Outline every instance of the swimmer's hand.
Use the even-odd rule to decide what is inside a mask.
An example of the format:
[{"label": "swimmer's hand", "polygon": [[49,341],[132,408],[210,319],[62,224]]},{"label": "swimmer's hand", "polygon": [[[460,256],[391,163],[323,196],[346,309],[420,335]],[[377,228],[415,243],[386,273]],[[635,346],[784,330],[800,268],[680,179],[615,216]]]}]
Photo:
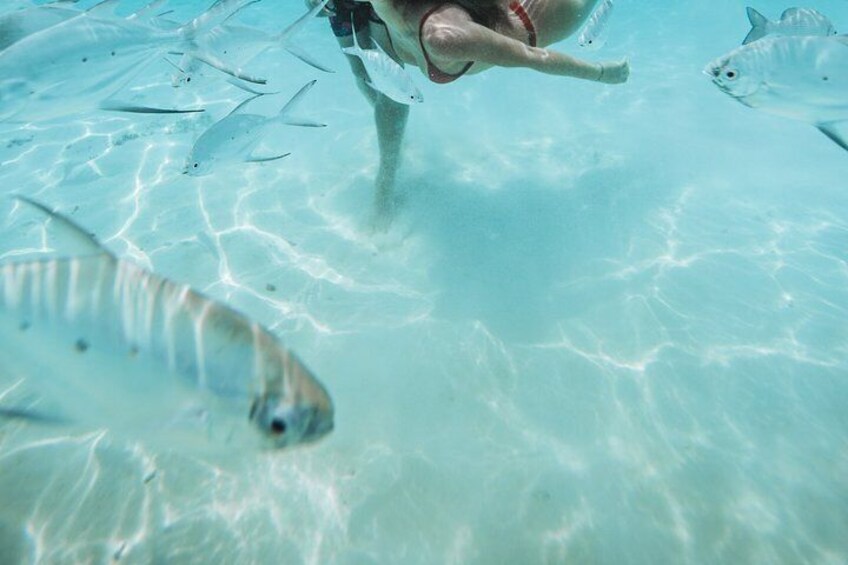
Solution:
[{"label": "swimmer's hand", "polygon": [[598,64],[599,73],[595,81],[607,84],[621,84],[628,80],[630,72],[629,62],[626,59],[618,62],[606,62]]}]

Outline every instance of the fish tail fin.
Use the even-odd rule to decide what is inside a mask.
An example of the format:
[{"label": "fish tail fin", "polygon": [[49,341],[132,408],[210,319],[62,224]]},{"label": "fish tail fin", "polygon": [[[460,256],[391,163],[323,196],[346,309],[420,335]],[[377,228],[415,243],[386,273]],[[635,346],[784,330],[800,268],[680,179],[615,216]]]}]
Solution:
[{"label": "fish tail fin", "polygon": [[744,45],[762,38],[768,33],[767,27],[769,22],[768,19],[755,9],[751,7],[747,7],[746,9],[749,21],[752,27],[742,43]]},{"label": "fish tail fin", "polygon": [[292,43],[291,39],[304,28],[306,24],[320,12],[330,0],[321,0],[310,10],[284,29],[276,38],[283,48],[296,57],[307,64],[319,70],[326,72],[333,72],[333,71],[315,59],[306,51]]},{"label": "fish tail fin", "polygon": [[81,254],[96,254],[105,253],[111,255],[109,251],[105,249],[91,233],[85,230],[66,216],[52,210],[43,204],[31,198],[21,195],[13,195],[13,198],[31,207],[44,214],[57,225],[61,232],[63,232],[69,239],[80,247]]},{"label": "fish tail fin", "polygon": [[307,127],[325,127],[326,125],[312,120],[295,117],[290,114],[305,96],[308,91],[314,86],[317,80],[312,80],[300,89],[281,109],[276,118],[279,122],[287,125],[291,125]]},{"label": "fish tail fin", "polygon": [[330,0],[322,0],[303,15],[288,26],[274,38],[281,46],[294,56],[312,67],[324,72],[333,73],[334,71],[316,59],[308,52],[304,49],[292,43],[292,38],[304,28],[306,24],[320,12]]}]

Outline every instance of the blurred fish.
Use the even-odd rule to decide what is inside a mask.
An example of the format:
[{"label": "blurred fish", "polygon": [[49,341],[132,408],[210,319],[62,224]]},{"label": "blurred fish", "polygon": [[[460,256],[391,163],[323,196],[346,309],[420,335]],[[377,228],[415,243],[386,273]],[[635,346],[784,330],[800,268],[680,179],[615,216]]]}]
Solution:
[{"label": "blurred fish", "polygon": [[375,48],[364,50],[359,46],[356,33],[353,33],[354,46],[341,49],[345,54],[359,58],[362,62],[368,75],[367,85],[398,103],[409,105],[423,102],[423,95],[401,65],[384,52],[378,43],[374,42]]},{"label": "blurred fish", "polygon": [[743,41],[744,45],[769,35],[792,36],[802,36],[811,35],[828,36],[838,34],[829,19],[815,9],[799,8],[790,8],[785,10],[778,21],[772,22],[752,7],[746,7],[747,13],[752,28]]},{"label": "blurred fish", "polygon": [[[101,107],[108,98],[118,91],[150,64],[168,52],[192,52],[194,57],[242,79],[259,83],[264,82],[231,67],[196,47],[195,40],[227,19],[233,12],[256,0],[219,0],[208,10],[190,22],[176,29],[170,29],[157,24],[154,9],[161,1],[156,1],[127,18],[115,17],[113,11],[118,0],[105,0],[89,10],[67,20],[22,38],[0,52],[0,121],[44,120],[68,115]],[[161,110],[110,103],[107,109],[140,112]]]},{"label": "blurred fish", "polygon": [[56,2],[48,4],[28,7],[3,14],[0,18],[0,51],[26,36],[65,21],[80,14],[79,10],[69,7],[72,3],[64,2]]},{"label": "blurred fish", "polygon": [[578,45],[588,49],[600,49],[606,42],[609,27],[608,23],[613,11],[613,0],[604,0],[593,12],[588,19],[578,37]]},{"label": "blurred fish", "polygon": [[848,150],[848,132],[844,131],[848,120],[848,36],[773,36],[740,47],[711,63],[704,70],[718,88],[744,105],[770,113],[810,123],[844,149]]},{"label": "blurred fish", "polygon": [[[295,43],[293,39],[318,12],[323,9],[329,0],[322,0],[316,6],[277,34],[271,34],[253,27],[224,24],[212,30],[196,42],[204,52],[215,54],[239,65],[244,65],[265,51],[276,48],[283,48],[307,64],[321,71],[332,73],[333,71]],[[203,64],[189,53],[184,56],[177,66],[179,73],[174,76],[172,82],[175,87],[189,85],[195,77],[202,72]]]},{"label": "blurred fish", "polygon": [[291,112],[317,81],[313,80],[300,89],[282,108],[277,115],[270,118],[256,114],[241,113],[247,104],[264,94],[259,93],[255,96],[238,105],[232,112],[211,126],[200,135],[190,152],[183,173],[195,176],[201,176],[211,173],[215,167],[228,163],[237,163],[244,162],[255,163],[272,161],[284,158],[291,153],[268,156],[256,156],[253,152],[269,128],[276,125],[293,125],[309,127],[325,127],[325,125],[306,119],[292,117]]},{"label": "blurred fish", "polygon": [[26,403],[8,404],[15,394],[0,394],[0,419],[13,419],[90,429],[105,428],[119,436],[164,447],[205,451],[219,448],[276,449],[317,441],[333,429],[333,405],[327,392],[304,365],[267,330],[226,305],[114,256],[90,235],[67,218],[30,199],[18,198],[48,215],[53,228],[63,231],[66,241],[81,250],[75,257],[9,262],[0,267],[0,378],[21,381],[30,395]]}]

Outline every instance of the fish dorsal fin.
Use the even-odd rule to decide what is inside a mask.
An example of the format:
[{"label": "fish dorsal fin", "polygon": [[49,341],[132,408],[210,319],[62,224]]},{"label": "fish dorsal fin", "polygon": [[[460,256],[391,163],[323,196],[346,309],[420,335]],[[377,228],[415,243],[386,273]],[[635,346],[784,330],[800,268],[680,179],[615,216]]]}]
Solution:
[{"label": "fish dorsal fin", "polygon": [[30,206],[44,214],[55,224],[62,237],[71,242],[79,250],[78,255],[112,254],[91,234],[66,216],[52,210],[43,204],[35,200],[25,196],[15,194],[14,198],[19,201]]},{"label": "fish dorsal fin", "polygon": [[309,120],[303,120],[291,117],[291,113],[314,85],[318,81],[312,80],[302,87],[281,109],[276,118],[279,122],[290,125],[304,125],[308,124],[312,127],[323,127],[323,124],[314,124]]},{"label": "fish dorsal fin", "polygon": [[781,21],[797,16],[800,12],[799,8],[792,7],[787,9],[781,14],[780,19]]},{"label": "fish dorsal fin", "polygon": [[97,16],[115,16],[115,12],[120,0],[103,0],[90,8],[84,12],[88,15]]},{"label": "fish dorsal fin", "polygon": [[253,94],[255,95],[249,97],[240,103],[235,107],[230,112],[226,117],[228,117],[242,112],[250,102],[265,95],[265,93],[257,92]]}]

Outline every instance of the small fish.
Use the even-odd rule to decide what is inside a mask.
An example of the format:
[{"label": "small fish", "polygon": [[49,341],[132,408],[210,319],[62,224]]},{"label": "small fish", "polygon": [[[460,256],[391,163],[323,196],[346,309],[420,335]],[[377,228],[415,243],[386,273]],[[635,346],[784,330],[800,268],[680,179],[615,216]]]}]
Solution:
[{"label": "small fish", "polygon": [[812,124],[842,148],[848,150],[848,133],[844,130],[848,122],[848,36],[772,36],[741,46],[708,65],[704,71],[721,91],[747,106],[767,112]]},{"label": "small fish", "polygon": [[291,112],[317,81],[313,80],[300,89],[282,108],[277,115],[269,118],[261,115],[241,112],[247,104],[263,94],[258,93],[238,106],[229,114],[211,126],[201,134],[191,149],[183,172],[192,176],[201,176],[211,173],[215,167],[228,163],[243,162],[257,163],[277,160],[286,157],[289,153],[270,156],[257,156],[252,153],[263,138],[268,128],[277,125],[294,125],[308,127],[326,127],[324,124],[305,119],[292,117]]},{"label": "small fish", "polygon": [[[308,52],[293,42],[294,38],[330,0],[321,0],[316,6],[277,34],[271,34],[253,27],[224,24],[212,30],[206,35],[198,39],[197,44],[205,52],[215,54],[239,65],[244,65],[265,51],[276,48],[283,48],[310,66],[324,72],[332,73],[333,71],[314,57]],[[186,53],[177,66],[179,73],[172,76],[172,85],[178,87],[190,85],[197,74],[202,74],[203,66],[200,61],[193,58],[191,53]]]},{"label": "small fish", "polygon": [[54,228],[61,231],[82,252],[72,257],[10,262],[0,265],[0,379],[21,379],[39,399],[24,406],[4,406],[0,395],[0,417],[90,429],[108,429],[115,435],[168,448],[186,448],[204,452],[224,446],[230,449],[278,449],[319,440],[333,429],[333,406],[327,391],[295,355],[265,328],[224,304],[116,257],[74,222],[35,201],[18,196],[21,201],[48,215]]},{"label": "small fish", "polygon": [[604,0],[593,12],[587,20],[581,32],[578,37],[578,45],[588,49],[599,49],[605,44],[608,33],[608,23],[613,11],[613,0]]},{"label": "small fish", "polygon": [[833,25],[826,16],[813,9],[801,8],[790,8],[785,10],[778,21],[772,22],[752,7],[746,7],[747,13],[752,28],[741,44],[745,45],[769,35],[788,36],[806,36],[810,35],[825,36],[836,35],[837,33]]},{"label": "small fish", "polygon": [[383,94],[396,102],[407,105],[423,102],[423,96],[411,78],[399,64],[383,51],[381,47],[374,41],[376,48],[364,50],[359,46],[356,33],[353,33],[354,46],[341,49],[345,54],[359,58],[362,62],[368,75],[366,83],[373,89]]},{"label": "small fish", "polygon": [[[79,15],[26,36],[0,51],[0,121],[27,121],[52,119],[98,108],[148,66],[168,52],[191,52],[195,58],[241,79],[261,83],[265,82],[226,64],[210,53],[206,53],[196,47],[196,39],[218,26],[235,11],[256,0],[219,0],[208,10],[190,22],[175,29],[157,25],[154,7],[162,0],[157,0],[126,18],[115,17],[114,10],[117,0],[105,0]],[[158,111],[125,105],[113,104],[108,109],[127,111]]]}]

